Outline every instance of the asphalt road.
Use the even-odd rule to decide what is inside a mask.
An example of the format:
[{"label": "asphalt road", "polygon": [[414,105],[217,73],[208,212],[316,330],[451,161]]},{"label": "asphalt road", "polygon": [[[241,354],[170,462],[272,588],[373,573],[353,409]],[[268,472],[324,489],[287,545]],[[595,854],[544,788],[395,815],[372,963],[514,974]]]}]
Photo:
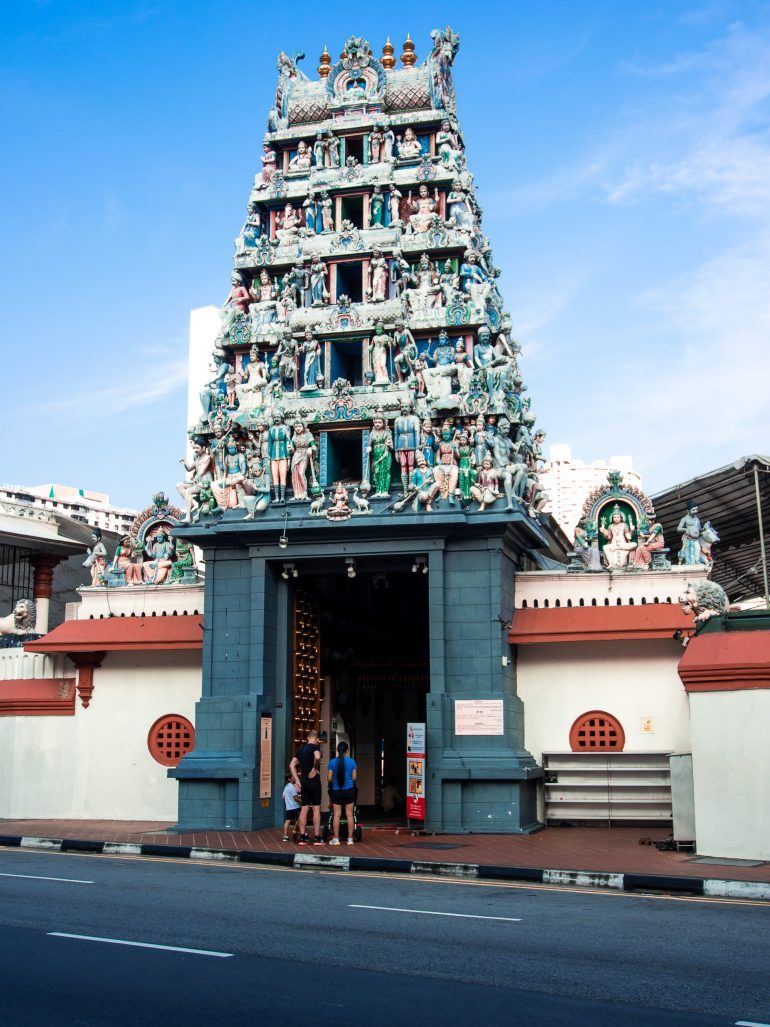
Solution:
[{"label": "asphalt road", "polygon": [[0,1024],[276,1024],[308,1019],[325,1024],[409,1024],[636,1025],[727,1025],[746,1020],[770,1024],[770,907],[750,903],[627,896],[620,894],[378,876],[0,850]]}]

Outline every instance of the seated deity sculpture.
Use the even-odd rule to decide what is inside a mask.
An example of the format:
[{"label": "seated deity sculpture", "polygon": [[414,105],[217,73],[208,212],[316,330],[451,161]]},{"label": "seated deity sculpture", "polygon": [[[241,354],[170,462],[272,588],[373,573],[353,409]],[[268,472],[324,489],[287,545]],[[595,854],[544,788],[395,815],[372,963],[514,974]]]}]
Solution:
[{"label": "seated deity sculpture", "polygon": [[438,190],[434,188],[434,196],[430,197],[428,186],[424,184],[420,185],[417,200],[413,199],[411,189],[407,198],[407,206],[410,211],[407,230],[411,232],[425,232],[431,228],[438,205]]},{"label": "seated deity sculpture", "polygon": [[145,542],[145,552],[149,558],[142,564],[142,572],[145,583],[152,584],[162,584],[167,578],[174,561],[174,545],[165,529],[161,527],[150,539]]},{"label": "seated deity sculpture", "polygon": [[632,531],[625,521],[618,505],[616,504],[611,514],[610,520],[606,526],[601,525],[599,529],[602,536],[607,540],[603,548],[603,552],[607,565],[611,569],[625,569],[628,565],[631,552],[637,548],[637,543],[632,540]]},{"label": "seated deity sculpture", "polygon": [[414,130],[409,126],[405,131],[403,137],[398,137],[398,155],[400,159],[415,159],[420,157],[422,152],[420,143]]},{"label": "seated deity sculpture", "polygon": [[452,131],[450,120],[443,120],[440,130],[436,134],[435,140],[438,154],[442,163],[446,167],[456,169],[458,165],[458,159],[461,153],[461,148],[459,139],[456,133]]},{"label": "seated deity sculpture", "polygon": [[422,253],[416,272],[411,277],[412,284],[406,291],[406,296],[411,316],[426,317],[433,308],[440,305],[442,296],[440,282],[434,266],[427,253]]},{"label": "seated deity sculpture", "polygon": [[289,164],[289,172],[304,172],[309,170],[312,163],[311,152],[305,141],[299,141],[295,156],[290,159]]},{"label": "seated deity sculpture", "polygon": [[252,328],[273,322],[276,317],[276,290],[274,285],[271,281],[269,273],[263,268],[251,286],[250,293],[254,301],[250,309],[250,315]]},{"label": "seated deity sculpture", "polygon": [[301,219],[297,211],[295,211],[291,203],[286,203],[282,214],[276,215],[276,226],[275,236],[282,245],[289,245],[296,240],[301,224]]}]

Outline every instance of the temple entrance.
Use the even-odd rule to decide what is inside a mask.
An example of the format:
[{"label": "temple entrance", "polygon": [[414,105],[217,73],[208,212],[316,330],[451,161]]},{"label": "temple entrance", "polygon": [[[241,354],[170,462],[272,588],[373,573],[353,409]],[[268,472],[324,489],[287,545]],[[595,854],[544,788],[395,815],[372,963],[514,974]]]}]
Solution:
[{"label": "temple entrance", "polygon": [[423,564],[404,559],[388,564],[358,560],[345,564],[341,559],[324,574],[307,575],[301,565],[294,589],[294,637],[292,695],[292,736],[317,726],[322,734],[324,770],[339,741],[346,740],[358,766],[358,801],[365,819],[403,820],[406,779],[405,739],[408,721],[424,722],[429,681],[427,576],[421,572]]}]

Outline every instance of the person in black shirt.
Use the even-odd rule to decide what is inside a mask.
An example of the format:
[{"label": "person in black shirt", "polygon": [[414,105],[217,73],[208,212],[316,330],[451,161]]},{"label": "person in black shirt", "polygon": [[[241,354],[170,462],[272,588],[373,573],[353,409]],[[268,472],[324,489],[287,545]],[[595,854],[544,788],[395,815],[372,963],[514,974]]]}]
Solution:
[{"label": "person in black shirt", "polygon": [[323,844],[320,825],[321,815],[322,789],[320,770],[320,750],[319,735],[317,731],[311,731],[305,744],[300,747],[290,764],[290,770],[294,781],[301,789],[301,809],[299,819],[299,845],[308,845],[308,838],[306,833],[308,812],[311,807],[313,812],[314,844],[318,846]]}]

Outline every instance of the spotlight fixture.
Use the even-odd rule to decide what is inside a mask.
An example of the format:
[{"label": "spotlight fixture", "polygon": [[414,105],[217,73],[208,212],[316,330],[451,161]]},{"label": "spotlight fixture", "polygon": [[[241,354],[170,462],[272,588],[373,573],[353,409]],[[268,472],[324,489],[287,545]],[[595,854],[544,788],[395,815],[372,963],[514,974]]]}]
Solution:
[{"label": "spotlight fixture", "polygon": [[288,546],[288,538],[286,534],[282,534],[279,539],[278,544],[281,549],[286,549]]},{"label": "spotlight fixture", "polygon": [[293,563],[284,563],[281,575],[284,580],[289,580],[290,577],[297,578],[299,575],[299,571]]},{"label": "spotlight fixture", "polygon": [[421,571],[424,575],[428,573],[428,567],[427,558],[423,556],[416,556],[414,559],[411,569],[412,573],[416,574]]},{"label": "spotlight fixture", "polygon": [[344,560],[347,567],[347,576],[351,579],[355,578],[357,574],[355,559],[351,557],[348,557]]},{"label": "spotlight fixture", "polygon": [[287,509],[284,514],[284,520],[283,529],[278,541],[278,544],[281,549],[286,549],[289,543],[287,531],[288,513]]}]

